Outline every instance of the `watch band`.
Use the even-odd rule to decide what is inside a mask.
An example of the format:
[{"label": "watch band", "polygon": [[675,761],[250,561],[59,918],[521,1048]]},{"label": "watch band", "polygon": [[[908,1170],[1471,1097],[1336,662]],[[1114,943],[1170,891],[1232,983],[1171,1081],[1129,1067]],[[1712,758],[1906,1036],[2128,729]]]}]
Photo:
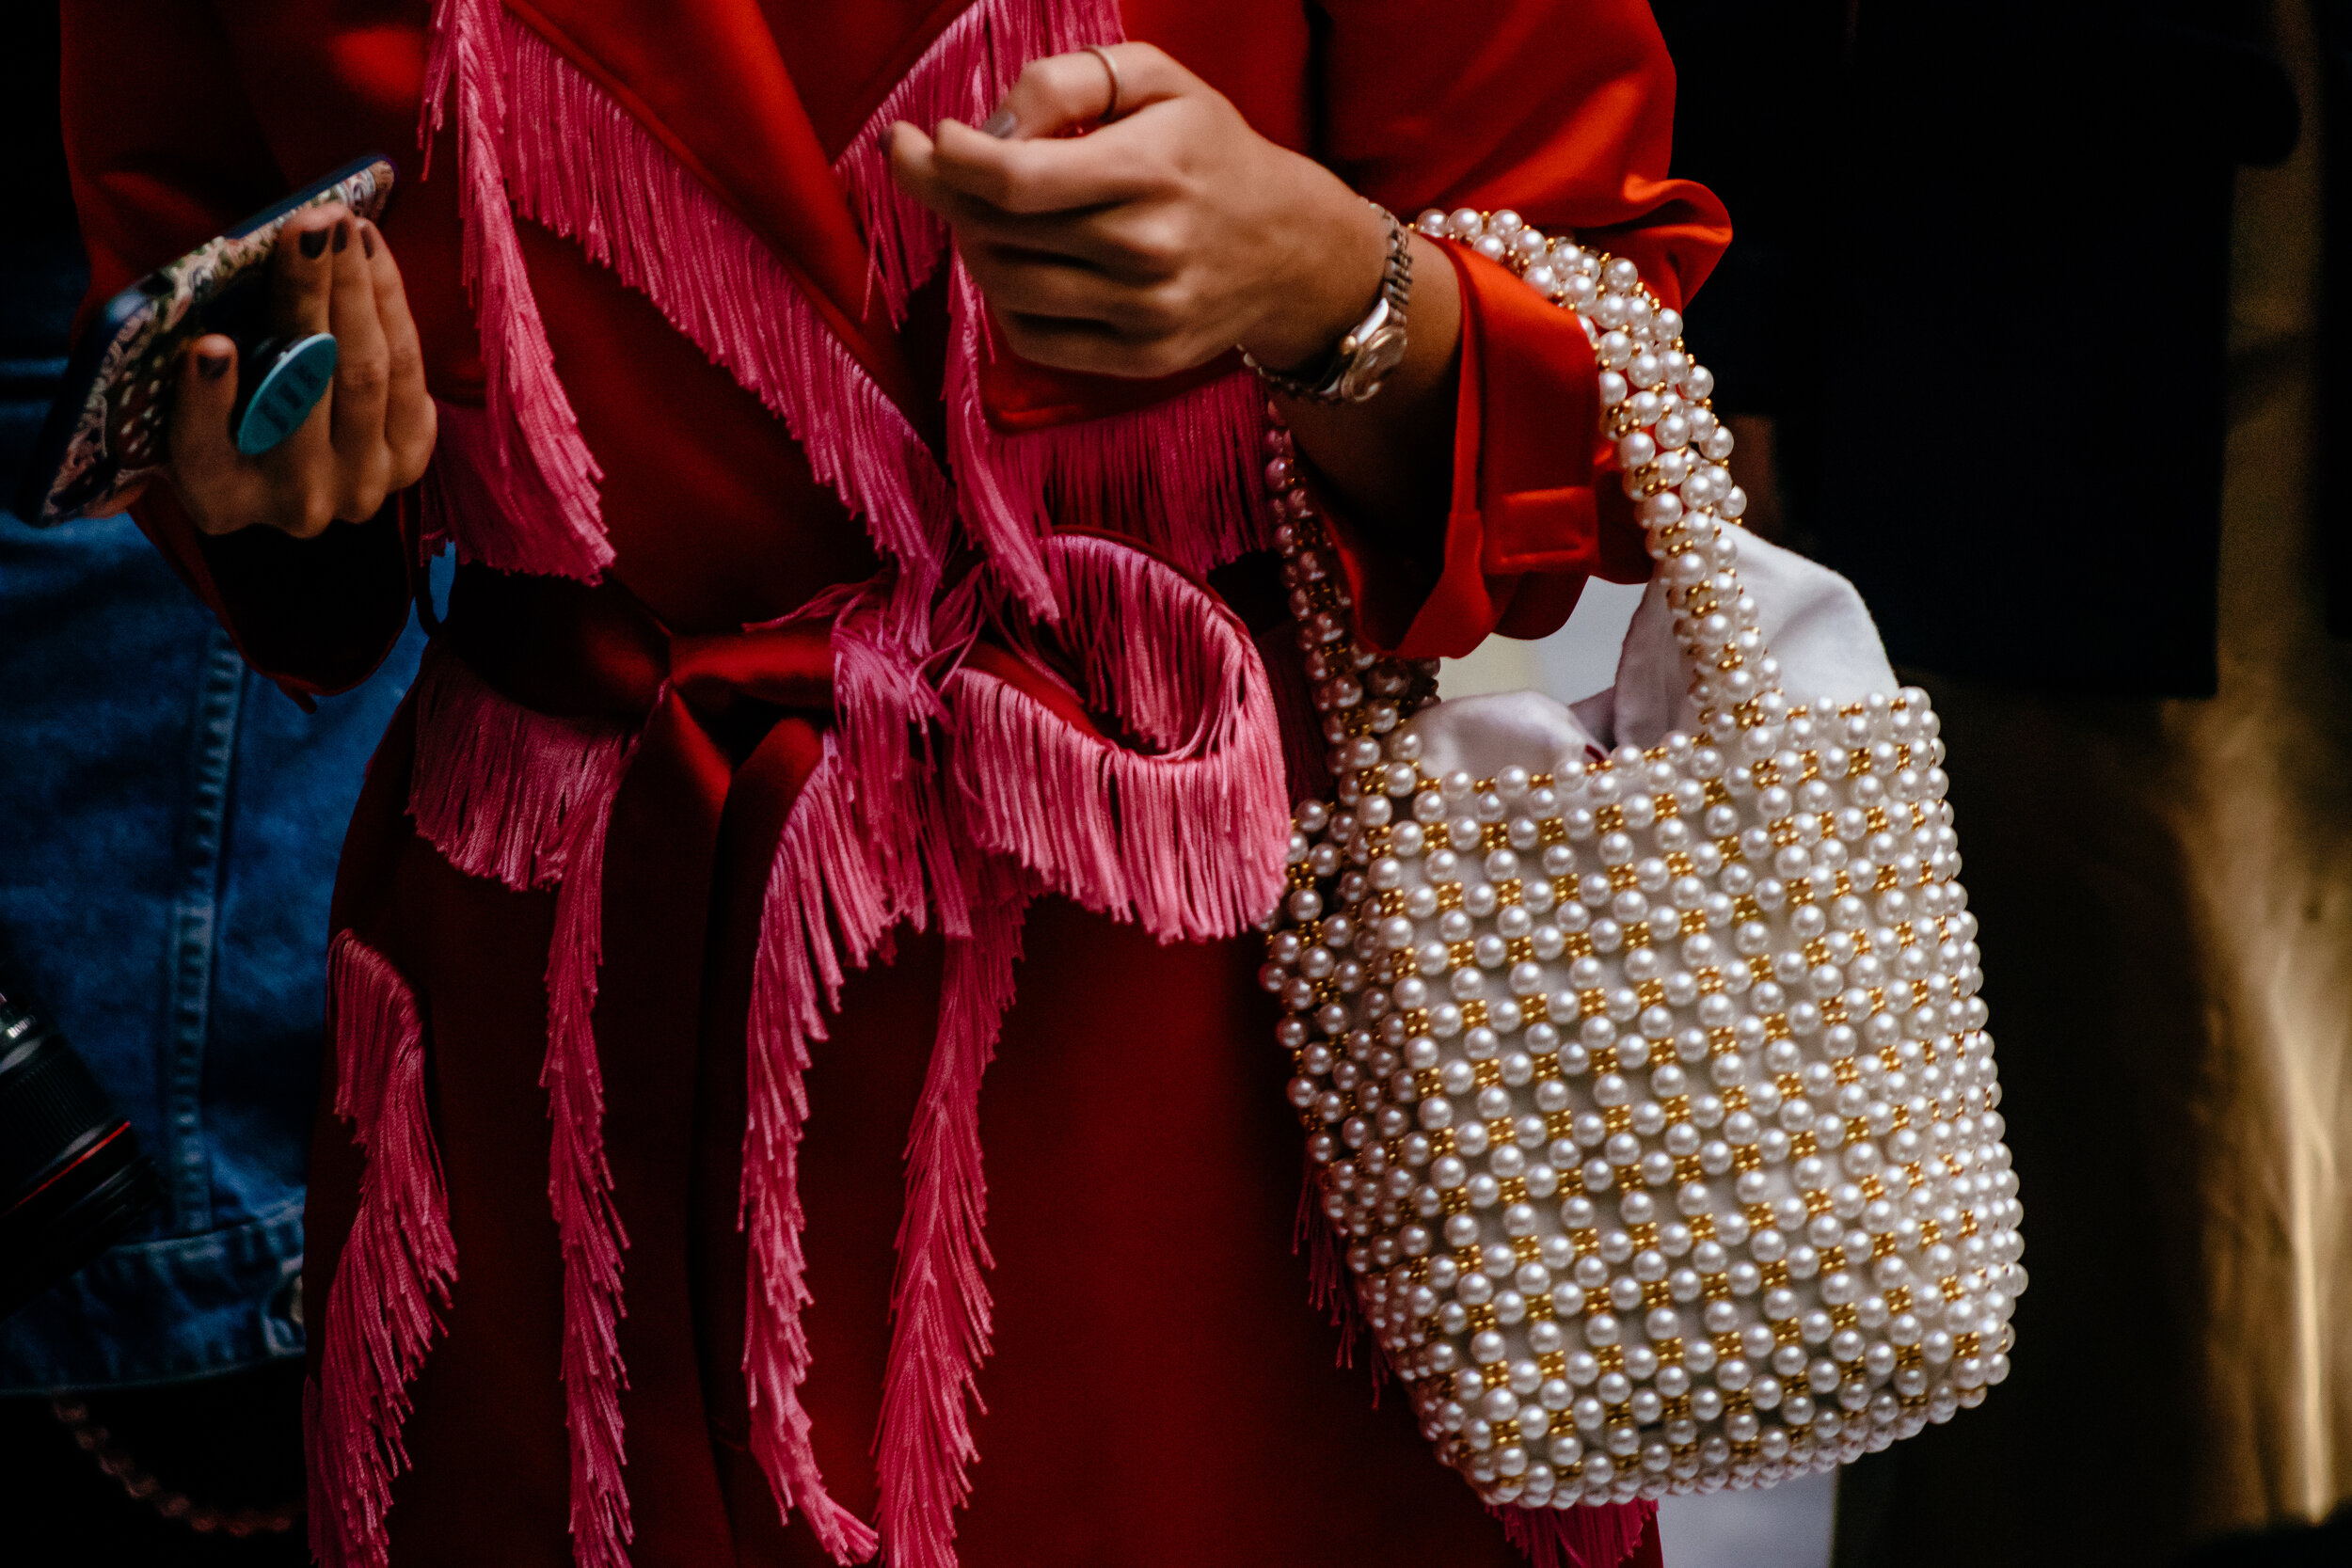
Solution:
[{"label": "watch band", "polygon": [[1409,298],[1412,266],[1409,231],[1388,210],[1368,202],[1388,226],[1389,245],[1379,293],[1368,313],[1340,340],[1329,359],[1313,374],[1286,373],[1268,368],[1244,350],[1244,361],[1267,385],[1295,399],[1320,404],[1362,403],[1375,395],[1406,353],[1406,308]]}]

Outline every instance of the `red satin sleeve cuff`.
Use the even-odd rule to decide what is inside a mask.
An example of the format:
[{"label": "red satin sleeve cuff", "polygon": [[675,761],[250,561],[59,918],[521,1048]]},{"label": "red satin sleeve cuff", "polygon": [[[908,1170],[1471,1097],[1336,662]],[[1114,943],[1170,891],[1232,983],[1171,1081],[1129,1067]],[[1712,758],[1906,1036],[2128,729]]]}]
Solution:
[{"label": "red satin sleeve cuff", "polygon": [[411,572],[419,523],[414,488],[395,495],[376,516],[361,524],[336,523],[316,538],[304,541],[262,526],[217,537],[200,533],[167,487],[159,483],[130,509],[135,519],[191,589],[212,609],[250,665],[299,699],[348,690],[372,674],[405,630],[410,610]]},{"label": "red satin sleeve cuff", "polygon": [[1650,567],[1640,530],[1599,446],[1597,369],[1588,341],[1574,317],[1544,300],[1505,269],[1450,243],[1441,246],[1457,274],[1463,308],[1452,492],[1438,575],[1334,518],[1333,534],[1360,610],[1364,633],[1375,644],[1409,657],[1461,657],[1492,633],[1539,639],[1563,626],[1590,577],[1632,583],[1646,579]]}]

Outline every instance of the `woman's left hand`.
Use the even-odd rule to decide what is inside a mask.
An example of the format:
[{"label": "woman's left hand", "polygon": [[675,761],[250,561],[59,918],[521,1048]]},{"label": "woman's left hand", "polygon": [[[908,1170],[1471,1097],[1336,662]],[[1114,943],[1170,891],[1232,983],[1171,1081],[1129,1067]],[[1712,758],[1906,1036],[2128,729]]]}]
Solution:
[{"label": "woman's left hand", "polygon": [[1369,309],[1380,288],[1388,230],[1378,214],[1327,169],[1257,135],[1230,102],[1155,46],[1124,42],[1108,50],[1118,66],[1117,119],[1097,125],[1112,103],[1112,74],[1091,52],[1033,60],[983,129],[945,120],[931,135],[903,121],[891,127],[890,161],[898,182],[948,222],[1011,350],[1034,363],[1128,377],[1158,377],[1188,370],[1240,345],[1278,370],[1318,362]]}]

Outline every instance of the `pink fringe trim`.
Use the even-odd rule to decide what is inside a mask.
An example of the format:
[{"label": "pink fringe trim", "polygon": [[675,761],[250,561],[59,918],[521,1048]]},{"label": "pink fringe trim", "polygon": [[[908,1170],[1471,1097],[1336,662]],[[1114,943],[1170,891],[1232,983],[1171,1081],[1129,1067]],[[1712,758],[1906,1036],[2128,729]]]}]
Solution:
[{"label": "pink fringe trim", "polygon": [[559,887],[547,972],[548,1047],[540,1080],[550,1100],[549,1199],[558,1225],[564,1270],[564,1374],[570,1446],[570,1526],[580,1568],[623,1568],[633,1529],[622,1472],[626,1460],[618,1395],[627,1379],[617,1343],[626,1234],[613,1206],[602,1132],[601,1069],[592,1025],[601,948],[601,878],[607,821],[634,741],[611,724],[541,715],[501,697],[445,648],[429,652],[416,683],[418,741],[409,804],[420,832],[460,870],[520,890]]},{"label": "pink fringe trim", "polygon": [[1011,1002],[1025,897],[998,890],[978,899],[970,937],[950,941],[946,958],[940,1030],[907,1148],[908,1196],[896,1243],[900,1264],[894,1292],[894,1331],[879,1439],[882,1538],[893,1568],[955,1568],[955,1513],[969,1497],[968,1466],[977,1456],[969,1413],[979,1404],[976,1374],[991,1345],[991,1302],[983,1273],[993,1265],[984,1239],[986,1196],[977,1115],[981,1080],[995,1053],[1003,1014]]},{"label": "pink fringe trim", "polygon": [[601,958],[601,887],[607,827],[627,752],[612,762],[612,783],[592,792],[564,824],[563,865],[546,978],[548,1009],[548,1046],[540,1081],[549,1096],[549,1200],[558,1223],[564,1271],[563,1370],[570,1446],[570,1528],[580,1568],[625,1568],[634,1527],[622,1473],[626,1459],[619,1393],[627,1379],[617,1340],[617,1321],[624,1314],[622,1253],[629,1243],[612,1197],[612,1180],[602,1136],[604,1100],[593,1020]]},{"label": "pink fringe trim", "polygon": [[[1179,574],[1104,540],[1044,540],[1056,515],[1136,532],[1196,573],[1262,544],[1255,481],[1260,419],[1254,384],[1232,377],[1152,410],[1010,437],[988,428],[977,388],[984,308],[959,268],[946,399],[957,488],[758,238],[596,86],[493,0],[437,0],[422,135],[428,143],[455,90],[469,278],[476,288],[491,395],[487,412],[446,409],[427,521],[471,561],[592,579],[610,562],[590,456],[555,370],[508,204],[582,245],[787,422],[813,463],[901,566],[878,599],[842,608],[834,641],[840,726],[786,827],[768,892],[752,1005],[742,1211],[751,1251],[744,1360],[755,1451],[784,1508],[800,1507],[826,1549],[845,1563],[871,1554],[876,1534],[826,1494],[797,1393],[809,1366],[797,1164],[808,1057],[844,978],[936,903],[959,966],[911,1155],[911,1203],[884,1445],[885,1523],[898,1554],[946,1568],[972,1449],[965,1403],[988,1332],[977,1132],[967,1117],[1009,989],[1018,913],[970,908],[972,870],[958,863],[927,737],[943,716],[956,721],[966,829],[1088,904],[1174,940],[1236,930],[1279,897],[1288,811],[1267,675],[1239,628]],[[420,694],[420,753],[410,803],[421,832],[459,867],[517,887],[561,885],[549,971],[550,1190],[564,1233],[574,1550],[584,1568],[619,1568],[630,1531],[617,1399],[622,1245],[600,1140],[602,1098],[593,1037],[603,830],[628,742],[608,729],[528,715],[493,698],[451,660]],[[946,253],[945,231],[891,187],[873,135],[896,117],[980,119],[1029,57],[1121,37],[1112,0],[981,0],[950,25],[835,165],[867,222],[875,281],[894,316]],[[966,671],[941,700],[924,671],[934,595],[961,511],[1008,586],[1045,620],[1069,615],[1074,655],[1098,673],[1088,694],[1166,753],[1144,755],[1077,734],[1022,694]]]},{"label": "pink fringe trim", "polygon": [[1134,534],[1187,571],[1200,576],[1268,540],[1256,467],[1264,412],[1254,377],[1232,374],[1148,408],[1023,434],[1002,434],[988,424],[977,375],[986,306],[961,261],[954,263],[951,307],[954,320],[946,389],[950,453],[969,530],[990,554],[1009,588],[1042,621],[1058,619],[1041,556],[1041,539],[1059,526],[1090,526]]},{"label": "pink fringe trim", "polygon": [[487,504],[501,526],[471,529],[474,558],[503,569],[596,580],[614,557],[605,533],[596,486],[602,472],[585,444],[560,378],[530,284],[506,192],[503,155],[520,140],[508,96],[510,63],[501,50],[505,15],[495,0],[437,0],[431,35],[419,138],[428,154],[454,86],[464,216],[464,275],[475,293],[489,409],[484,429],[444,430],[437,463],[470,467],[475,483],[444,478],[445,496],[467,511]]},{"label": "pink fringe trim", "polygon": [[1046,543],[1058,599],[1071,610],[1064,634],[1091,688],[1080,694],[1162,751],[1152,755],[1080,732],[1025,692],[972,668],[958,671],[947,683],[961,807],[974,840],[1016,861],[1089,910],[1136,923],[1165,942],[1232,935],[1273,907],[1279,895],[1289,818],[1280,747],[1265,673],[1246,633],[1205,590],[1145,554],[1101,537],[1071,534]]},{"label": "pink fringe trim", "polygon": [[875,543],[928,582],[935,584],[952,505],[946,480],[904,415],[862,369],[765,245],[604,91],[527,26],[501,10],[497,47],[516,110],[507,177],[520,210],[555,231],[575,238],[591,256],[651,299],[670,322],[787,423],[808,455],[814,471],[866,518]]},{"label": "pink fringe trim", "polygon": [[892,889],[877,875],[836,738],[831,736],[782,832],[765,901],[750,1011],[748,1051],[749,1104],[743,1161],[742,1220],[749,1238],[744,1360],[753,1448],[784,1510],[801,1509],[821,1544],[840,1562],[861,1561],[876,1549],[874,1531],[829,1497],[814,1454],[808,1417],[797,1395],[812,1359],[801,1315],[809,1300],[801,1238],[805,1219],[798,1190],[798,1148],[808,1108],[803,1079],[811,1060],[808,1042],[825,1037],[824,1016],[835,1006],[847,962],[862,966],[899,917]]},{"label": "pink fringe trim", "polygon": [[966,8],[937,36],[916,65],[882,102],[834,164],[834,173],[848,189],[868,242],[871,285],[881,290],[893,320],[902,320],[909,295],[930,278],[948,246],[946,225],[893,182],[880,142],[884,129],[900,119],[927,129],[950,117],[976,125],[993,109],[1030,60],[1124,39],[1115,0],[981,0]]},{"label": "pink fringe trim", "polygon": [[399,1433],[411,1407],[407,1390],[440,1323],[433,1303],[447,1307],[457,1267],[446,1196],[427,1111],[422,1031],[412,992],[386,959],[345,929],[329,949],[328,986],[334,1006],[338,1068],[335,1110],[353,1126],[367,1158],[357,1212],[337,1265],[326,1317],[321,1380],[309,1440],[311,1470],[310,1544],[315,1560],[333,1568],[382,1568],[389,1559],[385,1527],[392,1480],[408,1463]]},{"label": "pink fringe trim", "polygon": [[1488,1510],[1502,1521],[1509,1543],[1528,1556],[1534,1568],[1617,1568],[1638,1546],[1657,1506],[1653,1501],[1638,1500],[1627,1503],[1536,1510],[1507,1506]]},{"label": "pink fringe trim", "polygon": [[602,814],[617,786],[631,740],[612,724],[542,715],[501,697],[445,647],[430,650],[415,682],[417,749],[408,806],[419,832],[458,869],[518,891],[549,887],[563,879],[579,837],[572,826],[583,813]]}]

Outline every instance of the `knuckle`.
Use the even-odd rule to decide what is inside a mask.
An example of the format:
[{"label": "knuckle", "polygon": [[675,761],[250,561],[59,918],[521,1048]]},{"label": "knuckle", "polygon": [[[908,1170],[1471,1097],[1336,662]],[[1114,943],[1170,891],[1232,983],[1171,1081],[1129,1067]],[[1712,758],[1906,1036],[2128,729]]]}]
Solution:
[{"label": "knuckle", "polygon": [[1009,213],[1026,214],[1041,208],[1038,155],[1030,145],[1016,143],[1007,147],[1002,164],[980,172],[975,194],[993,205]]},{"label": "knuckle", "polygon": [[1122,312],[1125,325],[1135,334],[1150,337],[1162,337],[1182,324],[1185,319],[1181,293],[1167,288],[1155,288],[1136,292],[1128,296]]},{"label": "knuckle", "polygon": [[393,454],[392,466],[387,483],[388,493],[405,489],[421,482],[430,467],[432,446],[429,440],[421,443],[405,443]]},{"label": "knuckle", "polygon": [[389,355],[377,353],[350,356],[338,364],[335,380],[338,395],[352,395],[372,400],[381,398],[391,381]]},{"label": "knuckle", "polygon": [[344,504],[336,510],[335,516],[340,520],[362,522],[373,517],[382,510],[389,491],[382,482],[356,485],[344,498]]},{"label": "knuckle", "polygon": [[1174,266],[1185,253],[1185,233],[1181,220],[1170,214],[1157,214],[1138,221],[1131,230],[1127,244],[1133,257],[1138,263],[1163,269]]},{"label": "knuckle", "polygon": [[1024,71],[1020,85],[1039,99],[1057,106],[1066,106],[1073,95],[1079,77],[1080,66],[1092,64],[1085,55],[1072,54],[1041,57],[1031,62]]},{"label": "knuckle", "polygon": [[437,416],[428,400],[421,419],[407,424],[403,435],[390,445],[391,471],[388,486],[394,490],[405,488],[422,479],[430,464],[437,443]]},{"label": "knuckle", "polygon": [[309,538],[323,531],[333,518],[337,498],[323,478],[304,476],[278,489],[275,510],[276,522],[282,530],[298,537]]},{"label": "knuckle", "polygon": [[1169,330],[1187,324],[1200,312],[1201,302],[1200,292],[1189,278],[1179,277],[1160,284],[1147,294],[1152,303],[1157,319]]}]

